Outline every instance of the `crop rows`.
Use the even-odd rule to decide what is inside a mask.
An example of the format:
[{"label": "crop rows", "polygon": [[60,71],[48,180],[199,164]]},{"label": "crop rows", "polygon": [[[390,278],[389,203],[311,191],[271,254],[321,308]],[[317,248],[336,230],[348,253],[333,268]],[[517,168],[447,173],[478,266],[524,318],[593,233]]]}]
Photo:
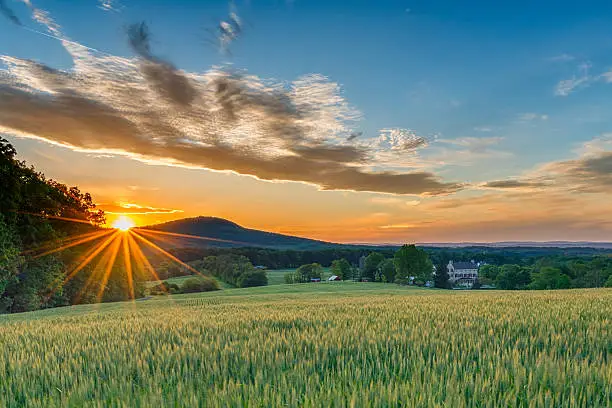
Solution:
[{"label": "crop rows", "polygon": [[332,406],[497,407],[501,406],[550,407],[567,406],[612,407],[612,330],[612,290],[454,293],[401,290],[383,290],[348,296],[338,293],[302,293],[278,300],[274,294],[255,296],[200,295],[130,304],[94,306],[0,317],[0,406],[62,407],[67,406],[141,407],[162,406]]}]

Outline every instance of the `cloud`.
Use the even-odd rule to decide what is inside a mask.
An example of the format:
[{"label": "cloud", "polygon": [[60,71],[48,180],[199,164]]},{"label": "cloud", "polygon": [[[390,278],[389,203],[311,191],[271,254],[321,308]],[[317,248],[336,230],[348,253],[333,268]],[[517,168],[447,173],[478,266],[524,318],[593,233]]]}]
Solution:
[{"label": "cloud", "polygon": [[506,180],[490,181],[480,185],[485,188],[500,189],[529,189],[541,187],[545,186],[546,184],[541,182],[529,181],[525,181],[514,179],[508,179]]},{"label": "cloud", "polygon": [[534,121],[544,121],[548,120],[548,115],[544,114],[532,113],[524,113],[520,115],[519,116],[519,120],[523,122]]},{"label": "cloud", "polygon": [[491,132],[494,130],[490,127],[484,126],[478,126],[480,127],[475,127],[474,130],[480,132]]},{"label": "cloud", "polygon": [[67,40],[62,43],[74,60],[73,70],[62,71],[31,61],[4,56],[0,58],[9,67],[0,76],[0,130],[20,136],[36,138],[77,150],[126,156],[143,161],[232,172],[268,180],[306,182],[327,190],[367,191],[398,194],[438,195],[450,193],[464,188],[462,184],[444,182],[433,173],[411,169],[400,172],[390,170],[377,160],[382,154],[400,156],[425,144],[425,140],[408,131],[388,129],[381,132],[385,143],[346,142],[354,131],[351,126],[361,117],[342,96],[339,86],[320,75],[309,75],[289,83],[261,78],[222,68],[214,68],[202,73],[184,72],[155,56],[150,47],[150,35],[146,25],[140,24],[128,28],[129,43],[140,58],[130,59],[100,54]]},{"label": "cloud", "polygon": [[578,67],[580,72],[577,76],[575,75],[570,79],[560,81],[555,88],[555,95],[560,96],[567,96],[574,91],[587,88],[596,83],[602,81],[606,83],[612,83],[612,70],[598,75],[591,75],[589,72],[592,64],[588,63],[583,63]]},{"label": "cloud", "polygon": [[508,180],[492,181],[482,184],[480,187],[502,189],[539,189],[547,191],[556,190],[571,193],[612,193],[612,137],[608,134],[585,143],[578,151],[579,157],[575,159],[551,162],[543,165],[523,177]]},{"label": "cloud", "polygon": [[225,20],[221,20],[215,27],[214,29],[207,29],[214,39],[209,42],[218,47],[221,52],[225,54],[229,54],[229,48],[233,42],[234,42],[243,34],[243,27],[242,20],[238,14],[237,9],[233,1],[230,1],[230,7],[229,14]]},{"label": "cloud", "polygon": [[428,142],[426,138],[418,135],[413,130],[398,128],[381,129],[377,142],[378,146],[383,149],[388,148],[397,151],[410,151],[426,146]]},{"label": "cloud", "polygon": [[182,213],[183,210],[174,209],[158,208],[147,206],[142,206],[137,204],[131,203],[122,203],[120,204],[102,205],[98,206],[103,209],[106,213],[111,214],[134,215],[159,214],[169,214]]},{"label": "cloud", "polygon": [[564,53],[550,58],[549,59],[550,61],[555,62],[567,62],[575,60],[575,57],[569,54]]},{"label": "cloud", "polygon": [[412,207],[420,204],[422,202],[418,200],[406,200],[398,197],[384,196],[378,197],[371,197],[370,202],[374,204],[401,208]]},{"label": "cloud", "polygon": [[102,9],[106,11],[117,11],[118,9],[115,0],[98,0],[99,6]]},{"label": "cloud", "polygon": [[504,137],[462,137],[454,139],[436,139],[437,143],[442,145],[431,151],[435,152],[428,158],[439,165],[452,166],[465,166],[473,164],[475,161],[496,158],[500,159],[512,157],[512,153],[493,148],[503,141]]},{"label": "cloud", "polygon": [[612,192],[612,151],[584,157],[578,159],[551,163],[545,166],[542,170],[549,177],[555,180],[565,189],[578,192],[590,193]]},{"label": "cloud", "polygon": [[22,24],[20,20],[16,15],[12,9],[6,4],[6,0],[0,0],[0,14],[4,15],[4,16],[15,24],[21,26]]},{"label": "cloud", "polygon": [[555,96],[567,96],[574,91],[579,88],[587,87],[591,81],[591,77],[587,76],[583,76],[578,78],[574,77],[570,79],[560,81],[557,85],[555,89]]}]

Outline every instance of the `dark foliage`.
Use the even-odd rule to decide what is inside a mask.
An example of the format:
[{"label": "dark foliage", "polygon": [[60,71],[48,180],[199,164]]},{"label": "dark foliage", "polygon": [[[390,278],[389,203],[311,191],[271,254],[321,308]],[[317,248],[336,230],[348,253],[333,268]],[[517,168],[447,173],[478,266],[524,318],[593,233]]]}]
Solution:
[{"label": "dark foliage", "polygon": [[211,278],[205,277],[193,277],[195,278],[190,278],[185,281],[180,288],[182,293],[193,293],[200,292],[215,291],[220,289],[217,281]]}]

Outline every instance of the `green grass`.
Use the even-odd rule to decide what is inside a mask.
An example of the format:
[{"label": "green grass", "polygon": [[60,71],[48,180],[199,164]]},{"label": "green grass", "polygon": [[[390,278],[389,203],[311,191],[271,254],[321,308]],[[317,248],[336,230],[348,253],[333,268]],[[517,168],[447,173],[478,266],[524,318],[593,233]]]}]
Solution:
[{"label": "green grass", "polygon": [[[285,284],[284,276],[288,273],[293,273],[298,268],[290,268],[288,269],[267,270],[268,282],[269,285]],[[331,275],[329,267],[324,267],[323,270],[323,277],[322,275],[323,280],[327,279]]]},{"label": "green grass", "polygon": [[[296,268],[292,269],[286,269],[270,270],[266,270],[269,285],[276,285],[285,284],[284,278],[285,274],[295,272]],[[183,276],[179,277],[175,277],[167,279],[167,282],[176,284],[180,286],[184,283],[185,280],[190,278],[194,276]],[[330,276],[330,268],[326,266],[323,270],[323,281]],[[232,286],[228,284],[217,279],[218,282],[221,288],[224,289],[232,288]],[[160,283],[160,281],[151,281],[146,283],[148,287],[154,286]]]},{"label": "green grass", "polygon": [[142,302],[79,306],[0,317],[0,406],[62,407],[237,406],[308,406],[398,406],[423,407],[577,406],[600,407],[612,406],[612,289],[524,292],[483,291],[444,291],[401,287],[394,285],[346,282],[323,284],[283,285],[157,298]]},{"label": "green grass", "polygon": [[[167,282],[171,284],[175,284],[181,287],[185,281],[191,278],[198,277],[193,275],[188,276],[184,276],[174,277],[166,279]],[[220,288],[225,289],[233,288],[234,287],[216,278],[212,277],[214,279],[218,282]],[[163,281],[147,281],[146,286],[150,288],[162,282]]]}]

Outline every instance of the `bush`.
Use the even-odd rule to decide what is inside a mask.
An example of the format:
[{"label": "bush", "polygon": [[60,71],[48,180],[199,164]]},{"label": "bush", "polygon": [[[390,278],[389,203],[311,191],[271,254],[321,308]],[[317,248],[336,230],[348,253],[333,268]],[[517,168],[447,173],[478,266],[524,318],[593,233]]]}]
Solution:
[{"label": "bush", "polygon": [[264,286],[268,285],[268,280],[267,275],[265,271],[257,270],[245,272],[239,277],[238,282],[238,286],[244,288],[249,287]]},{"label": "bush", "polygon": [[217,281],[212,278],[206,277],[195,277],[186,280],[181,287],[181,293],[192,293],[212,291],[220,290],[219,286]]},{"label": "bush", "polygon": [[173,283],[169,283],[168,281],[164,281],[159,284],[154,286],[149,289],[149,293],[152,295],[164,295],[169,293],[173,294],[176,293],[180,293],[180,289],[178,285]]}]

